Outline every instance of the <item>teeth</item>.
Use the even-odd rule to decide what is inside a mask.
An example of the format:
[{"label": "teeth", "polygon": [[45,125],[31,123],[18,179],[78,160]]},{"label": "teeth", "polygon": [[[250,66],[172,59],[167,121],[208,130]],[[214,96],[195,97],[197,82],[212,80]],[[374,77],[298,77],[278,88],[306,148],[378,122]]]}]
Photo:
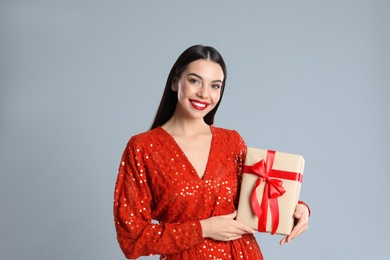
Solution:
[{"label": "teeth", "polygon": [[200,107],[206,107],[206,104],[199,103],[194,101],[192,101],[193,104]]}]

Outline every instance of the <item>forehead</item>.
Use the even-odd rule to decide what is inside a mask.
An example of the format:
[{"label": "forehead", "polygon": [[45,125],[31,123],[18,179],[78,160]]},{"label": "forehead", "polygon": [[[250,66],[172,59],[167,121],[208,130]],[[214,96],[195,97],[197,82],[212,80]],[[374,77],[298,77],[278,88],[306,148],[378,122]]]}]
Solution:
[{"label": "forehead", "polygon": [[207,78],[214,80],[221,80],[221,82],[224,78],[224,74],[222,69],[220,65],[214,61],[202,59],[200,59],[192,62],[188,64],[183,74],[195,73],[196,74],[202,77]]}]

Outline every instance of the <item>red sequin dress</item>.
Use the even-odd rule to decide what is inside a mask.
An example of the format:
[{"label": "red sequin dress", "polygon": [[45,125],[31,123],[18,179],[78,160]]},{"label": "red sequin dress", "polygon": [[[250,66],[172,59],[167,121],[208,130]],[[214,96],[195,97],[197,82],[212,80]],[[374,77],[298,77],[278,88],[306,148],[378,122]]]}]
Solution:
[{"label": "red sequin dress", "polygon": [[194,168],[171,135],[162,128],[158,127],[150,131],[133,136],[129,141],[124,152],[119,169],[114,196],[114,215],[118,241],[121,248],[127,258],[136,258],[143,255],[160,255],[160,259],[196,260],[207,259],[263,259],[260,249],[253,235],[245,235],[240,239],[224,242],[203,238],[200,220],[216,216],[230,214],[236,209],[238,198],[238,190],[247,146],[236,131],[219,128],[211,126],[212,137],[208,160],[205,172],[201,179]]}]

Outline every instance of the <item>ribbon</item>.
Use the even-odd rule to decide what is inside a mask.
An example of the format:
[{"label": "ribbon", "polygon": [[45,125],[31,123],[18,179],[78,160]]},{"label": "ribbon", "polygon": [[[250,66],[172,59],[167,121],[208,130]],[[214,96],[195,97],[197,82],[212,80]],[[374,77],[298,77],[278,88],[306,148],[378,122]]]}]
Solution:
[{"label": "ribbon", "polygon": [[[258,175],[259,177],[255,184],[251,197],[251,203],[253,211],[258,218],[258,231],[265,232],[266,228],[268,212],[268,207],[270,207],[272,219],[272,226],[271,235],[275,234],[279,224],[279,214],[278,197],[280,197],[287,191],[282,187],[283,182],[278,179],[273,179],[270,177],[274,177],[298,181],[302,183],[302,174],[298,173],[271,169],[272,168],[275,156],[275,151],[268,149],[267,154],[266,161],[263,159],[252,166],[244,165],[244,172]],[[257,187],[263,182],[265,183],[261,206],[259,203],[256,194]]]}]

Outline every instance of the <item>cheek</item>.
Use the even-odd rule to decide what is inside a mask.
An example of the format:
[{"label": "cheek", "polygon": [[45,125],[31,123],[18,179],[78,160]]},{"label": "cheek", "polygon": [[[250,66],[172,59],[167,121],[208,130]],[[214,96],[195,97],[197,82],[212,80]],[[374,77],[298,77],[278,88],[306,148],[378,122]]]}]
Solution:
[{"label": "cheek", "polygon": [[216,91],[212,93],[211,96],[212,99],[214,103],[216,103],[220,100],[221,94],[221,92],[220,91]]},{"label": "cheek", "polygon": [[186,90],[184,86],[180,83],[178,86],[177,90],[177,94],[179,99],[185,97],[186,95]]},{"label": "cheek", "polygon": [[178,92],[178,97],[179,99],[183,99],[188,98],[189,93],[188,92],[185,88],[180,88]]}]

